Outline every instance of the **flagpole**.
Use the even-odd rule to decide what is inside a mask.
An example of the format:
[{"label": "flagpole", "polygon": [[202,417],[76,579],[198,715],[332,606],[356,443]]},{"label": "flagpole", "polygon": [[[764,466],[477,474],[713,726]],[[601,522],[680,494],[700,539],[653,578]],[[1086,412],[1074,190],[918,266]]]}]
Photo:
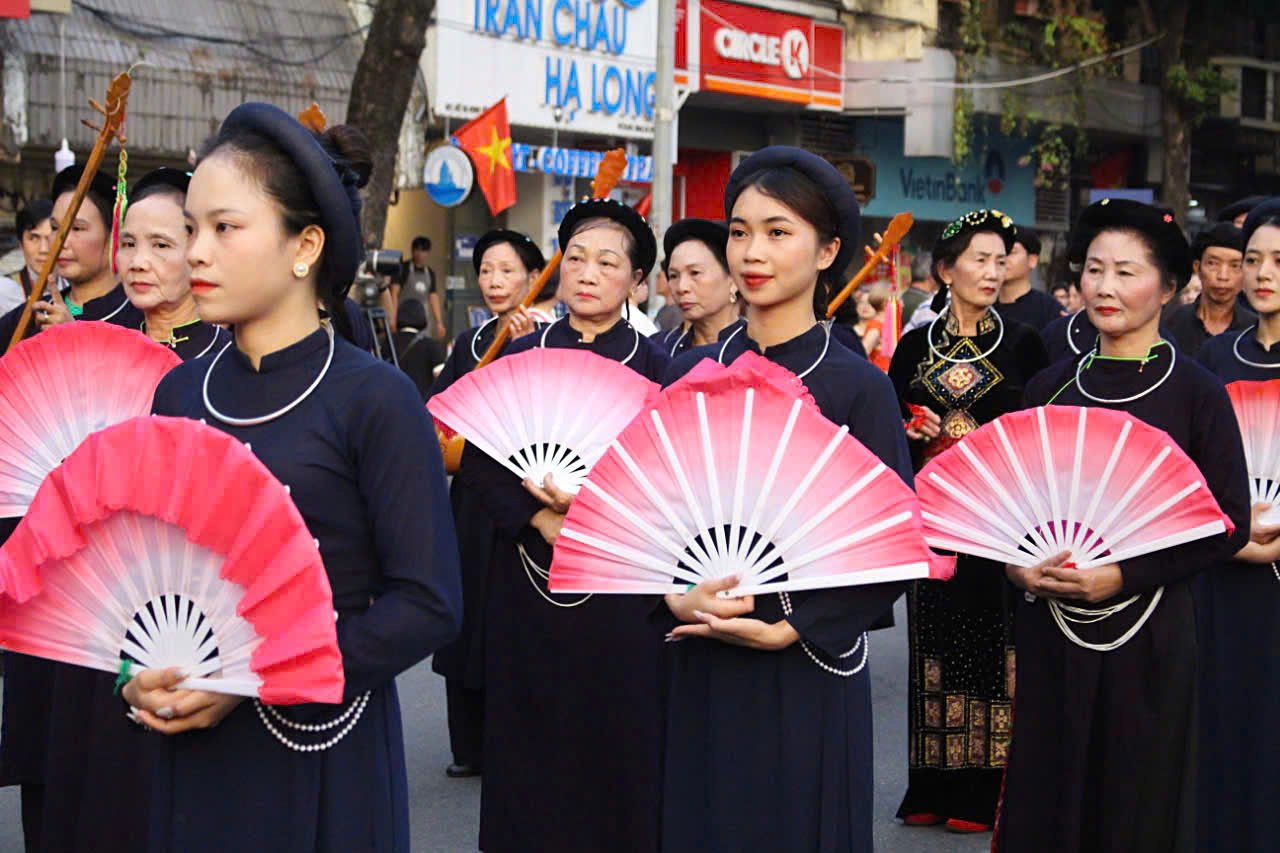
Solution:
[{"label": "flagpole", "polygon": [[675,0],[658,0],[657,20],[658,36],[656,63],[654,136],[653,141],[653,178],[650,222],[655,229],[659,244],[671,223],[673,202],[672,189],[674,157],[676,145],[675,134],[675,86],[674,73],[675,43]]}]

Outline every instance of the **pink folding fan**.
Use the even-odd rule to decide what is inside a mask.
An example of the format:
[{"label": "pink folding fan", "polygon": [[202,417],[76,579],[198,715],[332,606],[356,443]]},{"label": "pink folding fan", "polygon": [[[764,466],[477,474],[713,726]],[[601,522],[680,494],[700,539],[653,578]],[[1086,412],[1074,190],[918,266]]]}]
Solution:
[{"label": "pink folding fan", "polygon": [[140,668],[180,667],[190,675],[180,686],[258,698],[269,704],[341,701],[344,683],[331,591],[318,549],[285,489],[246,447],[227,434],[192,420],[141,416],[93,434],[47,477],[25,517],[0,552],[0,646],[23,653],[111,672],[120,671],[126,660]]},{"label": "pink folding fan", "polygon": [[733,595],[788,591],[949,576],[954,563],[930,553],[924,542],[916,497],[900,478],[842,428],[823,418],[793,374],[749,352],[726,368],[704,361],[624,430],[592,470],[565,519],[550,571],[550,590],[560,593],[662,593],[685,590],[689,584],[736,574],[741,580]]},{"label": "pink folding fan", "polygon": [[427,406],[432,415],[517,475],[540,485],[549,473],[559,489],[572,493],[577,491],[588,472],[616,435],[657,395],[660,387],[620,363],[578,350],[541,348],[498,359],[487,367],[473,371],[430,400]]},{"label": "pink folding fan", "polygon": [[969,434],[958,444],[933,459],[915,478],[930,546],[1022,566],[1032,566],[1063,551],[1071,551],[1074,565],[1082,569],[1123,560],[1234,530],[1229,518],[1222,513],[1198,468],[1167,434],[1123,412],[1106,409],[1050,406],[1005,415]]},{"label": "pink folding fan", "polygon": [[1269,525],[1280,524],[1280,380],[1265,381],[1237,381],[1226,386],[1240,426],[1250,481],[1252,503],[1268,503],[1271,507],[1258,518],[1261,523]]},{"label": "pink folding fan", "polygon": [[84,321],[54,326],[18,344],[0,360],[0,517],[22,516],[43,479],[92,432],[150,411],[154,391],[165,374],[182,361],[169,349],[138,332],[102,322]]}]

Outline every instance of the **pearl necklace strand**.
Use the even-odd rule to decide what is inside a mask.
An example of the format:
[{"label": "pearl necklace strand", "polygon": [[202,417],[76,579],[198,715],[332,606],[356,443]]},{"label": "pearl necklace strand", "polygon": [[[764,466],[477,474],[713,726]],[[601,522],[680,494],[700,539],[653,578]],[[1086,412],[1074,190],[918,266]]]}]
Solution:
[{"label": "pearl necklace strand", "polygon": [[591,593],[574,602],[563,602],[557,601],[544,592],[536,579],[534,574],[549,583],[549,572],[545,570],[532,559],[522,544],[518,544],[517,549],[524,569],[531,584],[543,599],[556,607],[565,608],[577,607],[593,597]]},{"label": "pearl necklace strand", "polygon": [[[326,751],[334,746],[349,734],[361,717],[371,696],[371,691],[366,691],[353,701],[351,705],[338,717],[326,723],[318,724],[302,724],[287,719],[272,707],[263,705],[259,700],[254,700],[255,710],[266,729],[283,745],[295,751],[305,753]],[[268,712],[273,717],[284,725],[297,731],[316,732],[324,732],[346,723],[333,737],[326,741],[314,744],[300,744],[292,740],[276,727],[268,716]]]},{"label": "pearl necklace strand", "polygon": [[[851,677],[861,672],[865,667],[868,657],[868,635],[865,631],[848,651],[840,655],[840,659],[846,659],[854,655],[861,646],[862,653],[861,658],[854,668],[850,670],[840,670],[820,660],[809,644],[802,637],[799,641],[803,649],[808,656],[818,667],[831,674],[846,678]],[[785,591],[779,593],[784,616],[790,617],[793,611],[789,594]]]},{"label": "pearl necklace strand", "polygon": [[257,426],[274,420],[293,410],[313,393],[327,374],[332,362],[335,350],[335,333],[330,325],[323,326],[328,334],[328,355],[320,373],[308,388],[296,399],[282,408],[266,415],[250,418],[235,418],[219,412],[213,405],[209,396],[209,383],[212,372],[223,355],[234,343],[234,339],[226,344],[212,360],[203,380],[202,395],[205,408],[218,420],[231,426]]},{"label": "pearl necklace strand", "polygon": [[1117,614],[1139,599],[1137,595],[1126,601],[1101,610],[1092,610],[1063,604],[1053,599],[1048,599],[1050,610],[1055,622],[1066,638],[1079,647],[1093,651],[1108,652],[1122,647],[1145,625],[1162,598],[1164,586],[1157,588],[1145,611],[1133,625],[1117,639],[1106,643],[1095,644],[1083,640],[1069,627],[1068,622],[1076,624],[1091,624],[1098,623]]}]

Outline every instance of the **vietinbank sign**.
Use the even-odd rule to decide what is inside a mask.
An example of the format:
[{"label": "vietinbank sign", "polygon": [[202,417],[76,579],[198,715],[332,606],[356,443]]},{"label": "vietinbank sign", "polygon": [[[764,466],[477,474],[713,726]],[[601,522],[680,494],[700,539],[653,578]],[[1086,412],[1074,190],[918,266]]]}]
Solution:
[{"label": "vietinbank sign", "polygon": [[839,110],[843,107],[844,30],[838,23],[816,20],[798,15],[718,0],[677,0],[676,84],[695,90],[717,91],[802,104],[813,108]]},{"label": "vietinbank sign", "polygon": [[652,138],[656,50],[656,0],[436,0],[436,18],[423,59],[432,110],[441,117],[470,119],[504,96],[511,124],[633,138]]}]

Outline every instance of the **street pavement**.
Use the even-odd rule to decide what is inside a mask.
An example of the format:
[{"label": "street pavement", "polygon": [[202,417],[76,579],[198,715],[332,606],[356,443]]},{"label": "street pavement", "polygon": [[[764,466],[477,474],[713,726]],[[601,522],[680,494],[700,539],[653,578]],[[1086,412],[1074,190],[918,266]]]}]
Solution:
[{"label": "street pavement", "polygon": [[[449,760],[443,680],[431,673],[426,662],[405,673],[399,681],[405,728],[413,845],[414,853],[467,853],[476,849],[480,787],[479,779],[449,780],[443,772]],[[906,785],[907,636],[904,602],[897,603],[897,627],[871,634],[870,656],[875,722],[876,781],[875,804],[875,850],[914,853],[973,853],[990,849],[990,835],[958,836],[939,828],[905,828],[893,817]],[[0,789],[0,853],[18,853],[22,850],[17,788]]]}]

